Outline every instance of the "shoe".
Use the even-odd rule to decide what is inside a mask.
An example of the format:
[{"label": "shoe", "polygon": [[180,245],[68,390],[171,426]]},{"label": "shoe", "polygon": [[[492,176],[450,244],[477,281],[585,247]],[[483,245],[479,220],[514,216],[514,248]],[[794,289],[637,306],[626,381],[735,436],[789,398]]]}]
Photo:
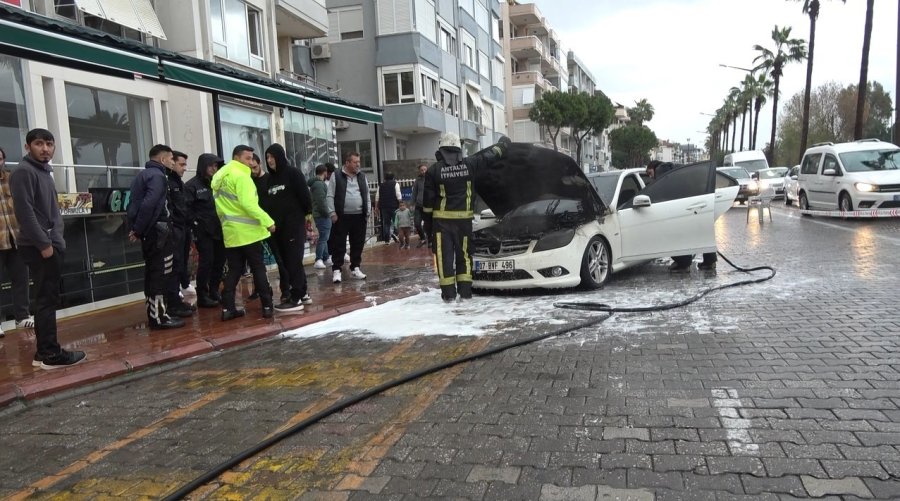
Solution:
[{"label": "shoe", "polygon": [[690,273],[690,264],[684,265],[680,265],[677,263],[672,263],[669,268],[669,271],[673,273]]},{"label": "shoe", "polygon": [[272,318],[274,315],[274,308],[271,306],[264,306],[262,309],[262,317],[265,318]]},{"label": "shoe", "polygon": [[351,270],[351,276],[356,279],[366,279],[367,275],[366,275],[361,271],[359,267],[356,267]]},{"label": "shoe", "polygon": [[42,364],[43,359],[36,353],[33,358],[32,365],[34,367],[40,367]]},{"label": "shoe", "polygon": [[221,294],[217,291],[210,291],[208,295],[209,298],[217,302],[221,302]]},{"label": "shoe", "polygon": [[[30,316],[20,321],[16,321],[16,329],[25,329],[34,328],[34,317]],[[0,330],[0,335],[2,335],[2,330]]]},{"label": "shoe", "polygon": [[181,292],[186,295],[196,295],[196,291],[193,285],[188,284],[188,286],[181,289]]},{"label": "shoe", "polygon": [[204,308],[211,308],[215,307],[219,305],[219,301],[217,301],[207,296],[200,296],[198,299],[197,306]]},{"label": "shoe", "polygon": [[245,309],[233,309],[231,310],[227,309],[223,309],[221,317],[222,321],[228,321],[245,316]]},{"label": "shoe", "polygon": [[294,301],[289,300],[279,304],[274,307],[277,311],[282,312],[296,312],[304,310],[304,305],[299,301],[294,302]]},{"label": "shoe", "polygon": [[324,261],[324,264],[327,266],[332,266],[333,264],[333,262],[331,258],[329,257],[328,259]]},{"label": "shoe", "polygon": [[0,329],[0,338],[1,338],[5,337],[5,333],[1,327]]},{"label": "shoe", "polygon": [[254,290],[246,299],[249,301],[255,300],[259,298],[259,294],[258,292]]},{"label": "shoe", "polygon": [[699,264],[697,266],[699,270],[715,270],[717,264],[716,260],[711,262],[703,262]]},{"label": "shoe", "polygon": [[166,316],[160,321],[156,321],[152,320],[148,321],[150,329],[155,330],[161,330],[179,328],[184,326],[185,322],[180,318]]},{"label": "shoe", "polygon": [[167,313],[168,315],[175,316],[183,318],[188,318],[192,316],[196,310],[196,306],[183,302],[174,303],[172,306],[168,306]]},{"label": "shoe", "polygon": [[61,350],[58,354],[48,357],[44,357],[40,364],[41,369],[49,370],[74,365],[86,359],[85,353],[81,351],[71,351]]},{"label": "shoe", "polygon": [[398,242],[398,236],[395,234],[391,234],[391,238],[394,242]]},{"label": "shoe", "polygon": [[332,279],[335,284],[341,283],[342,279],[341,270],[334,270],[333,273],[333,279]]},{"label": "shoe", "polygon": [[326,264],[320,259],[317,259],[314,264],[314,268],[317,269],[324,269],[326,268]]},{"label": "shoe", "polygon": [[313,301],[312,300],[309,294],[307,294],[302,297],[301,302],[303,304],[312,304]]},{"label": "shoe", "polygon": [[285,295],[282,295],[280,298],[280,303],[290,302],[291,300],[291,295],[289,294]]}]

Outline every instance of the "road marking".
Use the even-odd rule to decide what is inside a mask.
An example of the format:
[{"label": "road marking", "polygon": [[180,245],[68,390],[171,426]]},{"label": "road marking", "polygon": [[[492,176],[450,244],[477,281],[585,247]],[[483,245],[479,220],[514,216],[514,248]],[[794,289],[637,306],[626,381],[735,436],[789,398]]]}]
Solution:
[{"label": "road marking", "polygon": [[11,501],[25,499],[39,491],[48,489],[57,483],[86,468],[98,462],[110,454],[136,441],[149,435],[167,425],[190,414],[225,395],[226,391],[216,391],[205,395],[186,406],[175,410],[148,425],[133,432],[126,437],[108,444],[102,448],[87,455],[71,464],[55,474],[47,476],[33,483],[28,487],[6,498]]},{"label": "road marking", "polygon": [[752,442],[749,432],[752,420],[740,418],[738,411],[742,406],[736,389],[712,389],[712,404],[717,410],[727,434],[727,442],[732,453],[738,452],[744,455],[750,454],[755,455],[759,453],[759,445]]},{"label": "road marking", "polygon": [[[850,228],[813,218],[804,218],[795,214],[794,211],[789,211],[785,209],[776,209],[780,212],[785,213],[789,218],[797,219],[802,221],[815,223],[824,226],[849,232],[856,232],[858,228]],[[900,245],[900,238],[891,237],[881,234],[873,234],[871,236],[891,243],[895,245]]]}]

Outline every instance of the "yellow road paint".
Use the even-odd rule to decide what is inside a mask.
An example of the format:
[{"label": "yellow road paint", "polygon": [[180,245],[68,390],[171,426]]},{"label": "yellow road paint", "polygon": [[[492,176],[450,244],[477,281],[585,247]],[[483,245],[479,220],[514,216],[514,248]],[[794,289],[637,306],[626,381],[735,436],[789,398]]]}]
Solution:
[{"label": "yellow road paint", "polygon": [[130,434],[125,438],[113,442],[105,446],[100,450],[93,452],[74,462],[56,474],[45,477],[33,483],[28,487],[8,497],[9,501],[22,500],[39,491],[47,489],[87,467],[101,460],[110,454],[135,441],[173,422],[186,416],[225,395],[225,390],[207,394],[185,407],[177,409],[148,425]]}]

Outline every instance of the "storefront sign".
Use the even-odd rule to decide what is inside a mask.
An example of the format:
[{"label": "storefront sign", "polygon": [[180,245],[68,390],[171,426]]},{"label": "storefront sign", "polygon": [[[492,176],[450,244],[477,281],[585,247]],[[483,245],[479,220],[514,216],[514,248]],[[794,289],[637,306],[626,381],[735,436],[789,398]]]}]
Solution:
[{"label": "storefront sign", "polygon": [[71,215],[82,215],[91,214],[93,205],[92,193],[58,193],[57,196],[60,213],[64,216]]},{"label": "storefront sign", "polygon": [[91,188],[90,191],[96,203],[93,212],[94,214],[101,213],[117,213],[126,211],[130,200],[130,188]]}]

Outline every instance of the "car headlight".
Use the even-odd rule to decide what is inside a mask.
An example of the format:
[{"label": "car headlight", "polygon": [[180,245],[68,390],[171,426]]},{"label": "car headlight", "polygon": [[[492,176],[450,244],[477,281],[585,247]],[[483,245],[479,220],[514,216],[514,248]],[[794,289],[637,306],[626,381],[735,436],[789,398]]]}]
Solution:
[{"label": "car headlight", "polygon": [[857,190],[863,192],[873,192],[878,191],[879,187],[873,184],[861,182],[854,183],[854,185]]},{"label": "car headlight", "polygon": [[546,234],[539,239],[532,252],[537,252],[560,248],[566,246],[573,240],[575,233],[575,229],[564,229],[562,230],[554,231]]},{"label": "car headlight", "polygon": [[751,191],[755,191],[759,189],[759,183],[755,180],[751,180],[748,184],[748,189]]},{"label": "car headlight", "polygon": [[770,185],[771,184],[767,181],[760,181],[759,184],[759,188],[762,189],[768,189]]}]

